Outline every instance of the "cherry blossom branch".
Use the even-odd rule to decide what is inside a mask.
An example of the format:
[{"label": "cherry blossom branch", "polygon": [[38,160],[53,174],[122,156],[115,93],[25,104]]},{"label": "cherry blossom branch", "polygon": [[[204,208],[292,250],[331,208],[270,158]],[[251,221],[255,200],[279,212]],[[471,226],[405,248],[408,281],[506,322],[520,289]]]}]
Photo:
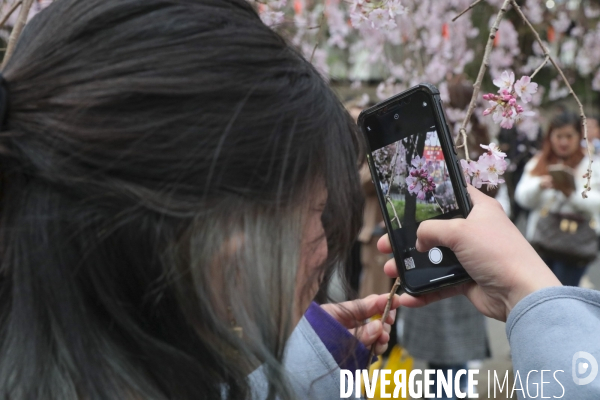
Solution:
[{"label": "cherry blossom branch", "polygon": [[444,213],[444,209],[439,202],[437,198],[435,198],[435,196],[433,197],[435,202],[436,202],[436,205],[440,208],[440,212]]},{"label": "cherry blossom branch", "polygon": [[476,0],[476,1],[452,19],[452,22],[454,22],[460,17],[476,6],[476,5],[482,1],[483,0]]},{"label": "cherry blossom branch", "polygon": [[2,64],[1,68],[5,68],[4,67],[12,54],[16,45],[18,39],[26,23],[29,12],[33,3],[33,0],[23,0],[21,9],[18,17],[14,27],[9,38],[7,47]]},{"label": "cherry blossom branch", "polygon": [[459,137],[462,138],[462,144],[456,146],[457,149],[462,148],[464,147],[465,151],[465,156],[466,160],[470,160],[468,148],[467,137],[466,129],[461,128],[458,135],[456,141]]},{"label": "cherry blossom branch", "polygon": [[396,152],[395,152],[390,165],[391,165],[392,169],[392,173],[388,189],[386,195],[388,198],[389,196],[391,191],[392,185],[398,173],[394,171],[396,171],[396,166],[397,158],[399,157],[400,149],[400,148],[397,144],[396,148]]},{"label": "cherry blossom branch", "polygon": [[548,55],[546,55],[543,62],[542,63],[535,71],[531,74],[530,79],[533,80],[534,76],[546,65],[549,60],[550,56]]},{"label": "cherry blossom branch", "polygon": [[320,21],[318,26],[318,30],[316,36],[316,42],[311,54],[311,56],[309,62],[312,64],[313,59],[316,51],[319,44],[322,29],[324,22],[325,12],[323,11],[322,15],[321,13]]},{"label": "cherry blossom branch", "polygon": [[[395,281],[391,290],[388,295],[388,300],[381,319],[382,323],[387,319],[391,310],[391,306],[393,299],[394,295],[398,289],[401,283],[400,279],[398,276]],[[369,356],[367,363],[367,368],[372,364],[372,360],[374,356],[375,349],[377,342],[372,344]]]},{"label": "cherry blossom branch", "polygon": [[591,151],[591,146],[588,139],[587,120],[582,103],[572,88],[564,73],[556,61],[553,59],[538,33],[524,14],[515,0],[509,0],[520,17],[530,29],[541,48],[547,61],[548,59],[559,73],[566,86],[578,105],[582,122],[584,140],[586,140],[588,156],[588,165],[586,174],[583,177],[587,179],[587,183],[584,186],[584,190],[582,193],[582,198],[587,198],[587,191],[591,191],[591,180],[592,172],[591,165],[593,161]]},{"label": "cherry blossom branch", "polygon": [[[481,86],[486,70],[489,66],[490,55],[493,45],[494,40],[503,16],[506,12],[509,4],[512,0],[505,0],[500,10],[497,15],[494,23],[491,29],[485,49],[483,60],[476,80],[473,86],[474,90],[466,115],[461,125],[459,132],[463,139],[463,143],[459,147],[465,147],[465,156],[467,160],[470,160],[467,143],[467,136],[466,127],[476,106]],[[477,2],[473,4],[474,6]]]},{"label": "cherry blossom branch", "polygon": [[386,194],[386,202],[389,202],[391,206],[394,213],[394,217],[392,220],[393,222],[394,218],[398,223],[399,227],[402,225],[396,211],[395,206],[392,201],[388,194],[387,196]]},{"label": "cherry blossom branch", "polygon": [[0,28],[3,27],[6,22],[18,7],[22,4],[22,0],[17,0],[11,8],[3,18],[0,22]]}]

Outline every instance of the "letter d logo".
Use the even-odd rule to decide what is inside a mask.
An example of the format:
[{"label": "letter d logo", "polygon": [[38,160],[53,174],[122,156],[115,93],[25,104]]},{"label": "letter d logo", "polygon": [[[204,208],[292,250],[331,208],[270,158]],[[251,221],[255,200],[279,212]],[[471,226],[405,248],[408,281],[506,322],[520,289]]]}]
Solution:
[{"label": "letter d logo", "polygon": [[[589,353],[582,351],[578,351],[580,352],[575,353],[572,360],[572,374],[573,380],[576,385],[586,385],[592,382],[596,377],[598,373],[598,364],[596,359]],[[588,370],[590,366],[592,367],[588,376],[584,378],[578,378],[582,375]],[[587,362],[579,361],[584,358]]]}]

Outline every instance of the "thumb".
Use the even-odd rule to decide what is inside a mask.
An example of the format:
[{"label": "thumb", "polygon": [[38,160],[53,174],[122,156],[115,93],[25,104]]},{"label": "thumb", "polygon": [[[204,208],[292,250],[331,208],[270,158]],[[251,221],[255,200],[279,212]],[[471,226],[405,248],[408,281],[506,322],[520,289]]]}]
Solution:
[{"label": "thumb", "polygon": [[466,221],[462,218],[455,218],[457,219],[445,220],[428,220],[421,223],[417,231],[417,238],[416,247],[418,251],[423,252],[427,251],[434,247],[439,246],[447,247],[454,251],[457,243],[458,243],[458,237],[457,233],[465,231],[464,225]]},{"label": "thumb", "polygon": [[361,329],[359,341],[368,348],[374,343],[376,342],[383,332],[383,326],[381,320],[377,319],[369,322]]},{"label": "thumb", "polygon": [[493,198],[487,195],[480,190],[476,188],[469,184],[468,185],[467,190],[475,207],[478,203],[479,204],[496,201]]}]

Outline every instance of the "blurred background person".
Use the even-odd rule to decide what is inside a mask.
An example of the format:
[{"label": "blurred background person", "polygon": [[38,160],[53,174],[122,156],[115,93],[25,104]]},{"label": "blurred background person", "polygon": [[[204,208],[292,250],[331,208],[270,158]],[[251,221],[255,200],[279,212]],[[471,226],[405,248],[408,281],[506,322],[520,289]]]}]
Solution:
[{"label": "blurred background person", "polygon": [[515,223],[521,214],[527,217],[528,211],[519,205],[515,200],[514,194],[517,186],[524,172],[525,166],[538,151],[540,147],[543,136],[540,127],[536,136],[533,140],[525,133],[521,131],[516,125],[509,129],[501,128],[498,136],[499,148],[507,154],[506,160],[509,164],[504,176],[508,197],[510,204],[510,219]]},{"label": "blurred background person", "polygon": [[[597,163],[592,164],[593,170],[591,188],[587,193],[588,199],[583,199],[581,193],[588,180],[583,177],[587,170],[588,160],[580,144],[582,139],[581,121],[578,115],[568,111],[556,115],[551,122],[539,153],[526,164],[524,173],[515,191],[515,199],[521,206],[530,210],[526,231],[526,236],[534,245],[544,260],[563,285],[578,286],[581,278],[585,272],[591,260],[583,255],[591,248],[598,246],[592,227],[597,229],[598,216],[600,209],[600,171]],[[567,175],[572,172],[572,186],[564,181],[559,181],[555,172],[557,166],[563,166]],[[568,244],[573,253],[568,253],[560,249],[560,244]]]},{"label": "blurred background person", "polygon": [[[596,114],[587,117],[588,138],[592,151],[593,155],[600,155],[600,115]],[[582,146],[587,148],[587,144],[583,138],[582,140]]]}]

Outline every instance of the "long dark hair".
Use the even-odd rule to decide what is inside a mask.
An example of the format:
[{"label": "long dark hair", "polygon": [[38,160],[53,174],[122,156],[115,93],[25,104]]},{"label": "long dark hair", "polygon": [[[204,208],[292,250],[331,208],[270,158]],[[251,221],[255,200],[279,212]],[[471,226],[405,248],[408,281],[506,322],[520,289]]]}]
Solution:
[{"label": "long dark hair", "polygon": [[[561,160],[555,153],[552,148],[551,141],[551,134],[556,129],[567,126],[572,126],[579,135],[579,142],[583,137],[581,122],[581,118],[574,113],[569,111],[564,111],[553,117],[551,121],[546,134],[543,140],[541,148],[536,166],[532,169],[531,174],[536,176],[547,175],[549,166],[557,163]],[[579,147],[574,153],[564,160],[564,164],[572,168],[576,169],[584,157],[583,149]]]},{"label": "long dark hair", "polygon": [[[5,131],[0,132],[0,257],[0,397],[14,399],[165,399],[244,398],[250,395],[246,375],[260,364],[267,375],[272,397],[292,398],[281,363],[284,344],[289,334],[306,206],[320,185],[327,187],[328,197],[323,219],[330,254],[315,279],[342,261],[359,229],[362,203],[357,168],[361,148],[352,120],[315,69],[262,22],[246,0],[58,0],[30,21],[3,73],[8,85],[9,105]],[[231,328],[234,324],[244,328],[242,340]]]}]

